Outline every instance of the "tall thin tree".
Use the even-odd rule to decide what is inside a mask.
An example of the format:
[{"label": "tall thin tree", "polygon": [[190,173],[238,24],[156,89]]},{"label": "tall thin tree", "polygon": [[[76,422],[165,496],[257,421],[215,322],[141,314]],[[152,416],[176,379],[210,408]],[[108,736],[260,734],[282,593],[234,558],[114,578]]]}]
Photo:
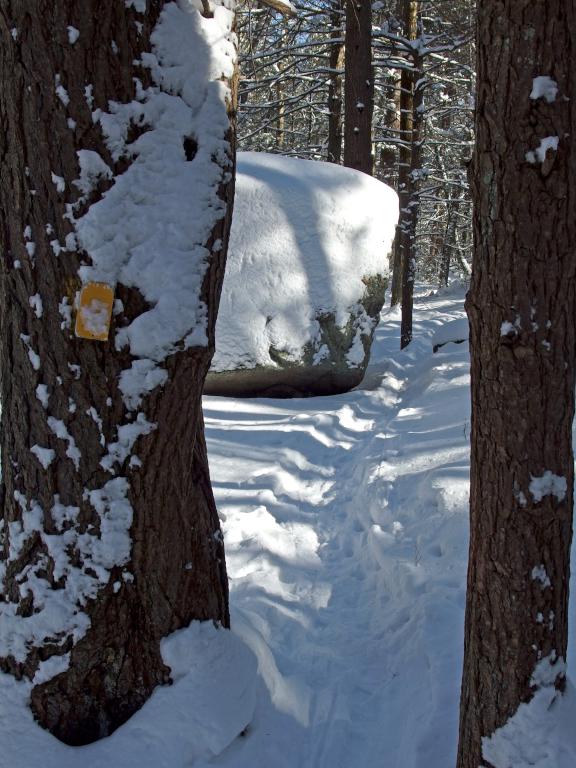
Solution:
[{"label": "tall thin tree", "polygon": [[[417,45],[413,50],[412,91],[412,106],[410,164],[405,195],[405,206],[401,208],[398,230],[402,262],[402,270],[401,349],[405,348],[412,340],[413,326],[413,296],[416,271],[416,237],[420,202],[419,193],[423,171],[424,91],[426,82],[423,69],[423,58]],[[411,19],[413,15],[418,17],[420,2],[411,2],[410,6],[416,6],[408,13]]]},{"label": "tall thin tree", "polygon": [[[400,86],[400,116],[399,129],[400,145],[398,163],[398,183],[397,188],[400,206],[400,217],[395,238],[392,283],[391,305],[394,306],[401,302],[402,290],[403,258],[405,241],[402,237],[402,228],[405,223],[410,195],[409,183],[412,149],[412,139],[414,108],[414,70],[410,47],[408,53],[404,66],[401,71]],[[416,40],[417,34],[418,2],[414,0],[402,0],[402,16],[404,31],[404,36],[407,41]]]},{"label": "tall thin tree", "polygon": [[333,0],[333,5],[329,16],[331,28],[330,34],[329,75],[328,100],[327,106],[328,116],[327,160],[340,165],[342,155],[343,120],[342,115],[342,89],[344,65],[344,25],[345,7],[344,0]]}]

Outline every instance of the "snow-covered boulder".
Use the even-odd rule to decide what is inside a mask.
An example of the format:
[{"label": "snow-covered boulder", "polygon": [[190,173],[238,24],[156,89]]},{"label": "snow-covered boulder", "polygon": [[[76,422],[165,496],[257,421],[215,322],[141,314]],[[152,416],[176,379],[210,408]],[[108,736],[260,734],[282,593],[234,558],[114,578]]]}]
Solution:
[{"label": "snow-covered boulder", "polygon": [[204,391],[211,394],[283,396],[337,393],[348,390],[360,382],[368,362],[372,336],[379,317],[388,280],[388,259],[398,214],[398,201],[395,192],[383,183],[357,171],[327,163],[253,152],[239,153],[235,206],[227,266],[216,329],[216,351]]},{"label": "snow-covered boulder", "polygon": [[469,329],[468,318],[464,317],[453,321],[447,322],[440,326],[433,335],[432,340],[433,353],[436,353],[441,347],[450,342],[461,343],[468,340],[469,336]]}]

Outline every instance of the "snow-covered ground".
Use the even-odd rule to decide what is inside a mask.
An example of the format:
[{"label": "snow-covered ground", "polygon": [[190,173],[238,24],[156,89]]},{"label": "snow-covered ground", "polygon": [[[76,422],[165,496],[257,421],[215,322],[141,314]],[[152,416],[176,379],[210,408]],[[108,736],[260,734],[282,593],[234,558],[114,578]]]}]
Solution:
[{"label": "snow-covered ground", "polygon": [[231,768],[356,768],[446,767],[454,763],[461,656],[467,541],[468,443],[469,430],[468,361],[466,345],[451,345],[433,357],[430,336],[437,325],[464,315],[460,295],[418,301],[415,339],[408,352],[398,353],[399,314],[387,312],[379,328],[365,388],[336,397],[286,401],[243,401],[207,399],[205,407],[213,480],[226,534],[235,630],[257,654],[263,683],[255,718],[247,737],[233,744],[220,763]]},{"label": "snow-covered ground", "polygon": [[[204,399],[213,485],[224,524],[231,589],[233,633],[197,625],[174,636],[164,645],[165,658],[175,669],[176,685],[157,691],[140,713],[107,740],[80,749],[67,748],[34,725],[24,706],[26,687],[0,674],[0,768],[210,768],[450,768],[455,762],[466,577],[469,451],[469,360],[467,343],[446,345],[432,355],[432,338],[443,323],[464,318],[462,288],[434,295],[422,288],[415,302],[415,340],[405,352],[398,352],[399,314],[387,309],[378,328],[368,375],[360,389],[341,396],[300,400]],[[499,768],[573,768],[576,764],[576,697],[571,686],[565,700],[522,716],[516,728],[495,746]],[[573,641],[568,663],[574,664],[576,645]]]}]

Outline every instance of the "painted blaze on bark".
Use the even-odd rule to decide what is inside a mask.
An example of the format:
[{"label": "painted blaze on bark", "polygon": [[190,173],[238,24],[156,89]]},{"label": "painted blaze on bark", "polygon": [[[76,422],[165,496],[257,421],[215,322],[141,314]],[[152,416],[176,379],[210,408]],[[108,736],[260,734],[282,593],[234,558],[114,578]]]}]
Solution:
[{"label": "painted blaze on bark", "polygon": [[[233,50],[223,14],[204,20],[189,0],[124,4],[116,0],[0,0],[0,145],[2,168],[0,184],[0,366],[3,430],[1,435],[3,500],[0,534],[0,670],[34,681],[31,706],[38,721],[65,742],[78,746],[109,734],[143,704],[156,685],[169,682],[170,672],[161,659],[160,638],[196,619],[229,624],[223,543],[209,479],[200,396],[214,347],[214,329],[234,195],[230,120],[234,101],[220,80],[233,77]],[[92,342],[75,338],[71,330],[72,306],[80,284],[93,272],[116,287],[117,302],[109,341]],[[177,327],[171,339],[157,316],[163,304],[156,295],[177,256],[186,288],[196,289],[189,316],[168,314]],[[210,23],[221,24],[219,38],[229,64],[222,68],[204,33]],[[166,260],[159,280],[147,275],[137,258]],[[220,124],[209,123],[202,109],[220,104]],[[169,81],[172,69],[189,73],[181,84]],[[179,70],[177,57],[185,49],[191,57]],[[176,202],[190,209],[177,209],[175,222],[169,217]]]},{"label": "painted blaze on bark", "polygon": [[484,0],[479,5],[477,105],[477,140],[472,178],[476,206],[474,221],[476,247],[472,285],[467,304],[471,327],[472,383],[471,531],[458,768],[491,767],[489,738],[515,714],[519,706],[545,690],[552,696],[563,689],[567,636],[567,611],[573,489],[572,423],[574,412],[576,224],[576,157],[572,149],[576,102],[572,40],[576,22],[576,3],[554,0],[543,3]]}]

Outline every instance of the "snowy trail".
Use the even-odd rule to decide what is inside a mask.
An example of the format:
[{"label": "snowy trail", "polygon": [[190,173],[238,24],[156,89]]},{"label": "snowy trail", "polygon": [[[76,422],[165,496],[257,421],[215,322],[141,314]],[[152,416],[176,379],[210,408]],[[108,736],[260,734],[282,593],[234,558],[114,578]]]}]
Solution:
[{"label": "snowy trail", "polygon": [[[435,749],[447,758],[455,748],[434,743],[435,721],[453,707],[456,685],[446,694],[444,677],[459,680],[461,633],[454,633],[454,612],[460,620],[463,606],[466,545],[467,457],[467,353],[463,346],[432,357],[430,338],[436,324],[463,316],[461,298],[421,298],[417,312],[421,320],[410,352],[397,353],[398,316],[391,312],[381,325],[366,388],[334,398],[282,401],[226,401],[207,397],[205,407],[211,464],[218,505],[223,514],[232,591],[233,618],[241,622],[240,634],[259,656],[261,668],[269,667],[271,652],[276,669],[263,675],[272,694],[250,736],[232,747],[222,765],[262,767],[270,760],[263,736],[281,712],[293,736],[281,750],[280,765],[314,768],[382,765],[382,756],[387,754],[386,765],[404,767],[429,765]],[[459,397],[458,418],[447,423],[445,399]],[[444,569],[443,554],[457,546],[459,561]],[[449,644],[444,636],[442,613],[451,614]],[[412,401],[420,402],[427,392],[427,406],[410,410]],[[239,452],[243,459],[240,465],[230,463]],[[426,648],[431,643],[446,644],[446,648]],[[421,741],[415,740],[415,728],[423,733]],[[260,452],[254,461],[251,452],[255,445]]]}]

